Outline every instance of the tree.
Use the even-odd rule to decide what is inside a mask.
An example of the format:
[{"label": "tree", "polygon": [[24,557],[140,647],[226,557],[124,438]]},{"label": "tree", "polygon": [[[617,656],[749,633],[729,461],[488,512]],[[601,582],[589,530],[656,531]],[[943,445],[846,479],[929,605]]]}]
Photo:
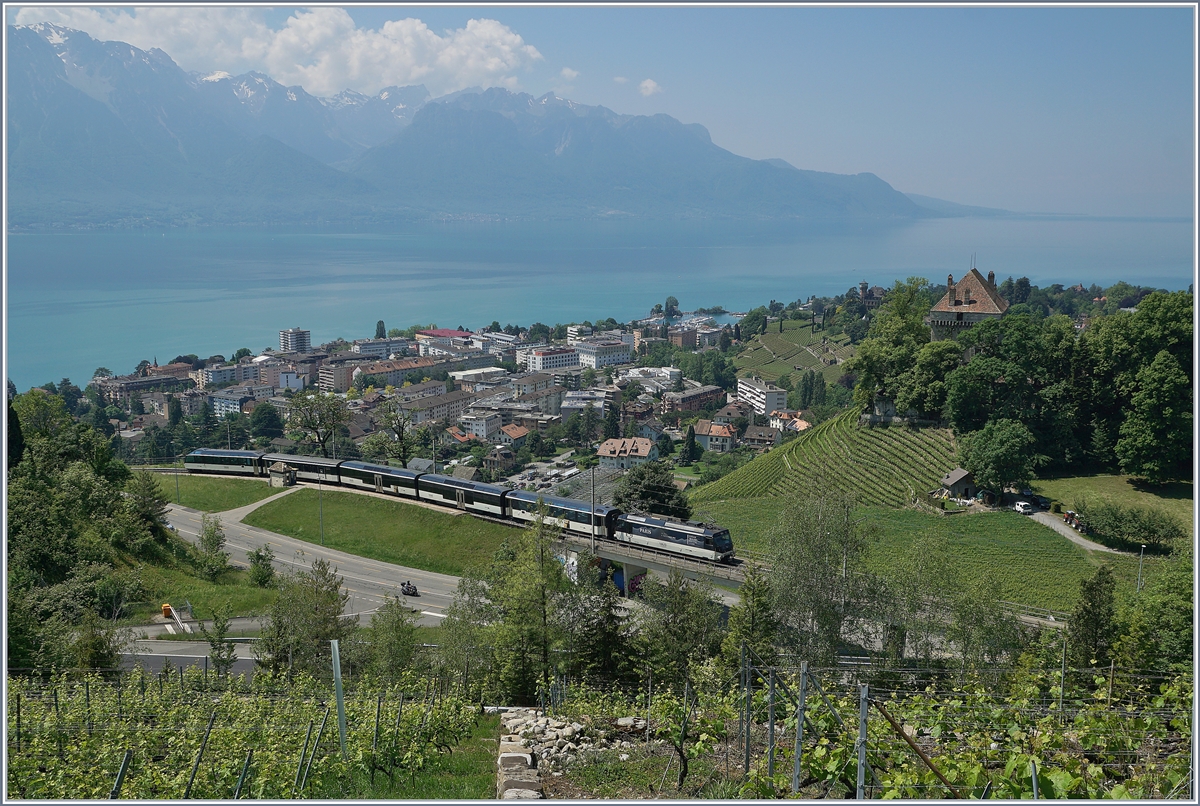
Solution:
[{"label": "tree", "polygon": [[413,611],[400,597],[388,597],[371,617],[371,663],[374,672],[380,679],[390,682],[396,680],[412,663],[417,649],[417,622]]},{"label": "tree", "polygon": [[399,399],[393,397],[387,399],[377,406],[374,411],[375,420],[382,429],[390,430],[396,437],[389,447],[389,456],[397,458],[402,466],[406,466],[413,451],[413,440],[411,416]]},{"label": "tree", "polygon": [[215,669],[216,676],[219,678],[228,676],[237,659],[234,644],[227,640],[231,621],[228,609],[220,608],[213,612],[213,626],[210,630],[200,623],[200,630],[203,638],[210,646],[209,657]]},{"label": "tree", "polygon": [[732,337],[730,328],[727,326],[722,329],[719,336],[718,347],[721,352],[727,352],[732,346],[733,339]]},{"label": "tree", "polygon": [[1002,419],[989,421],[981,430],[961,437],[959,450],[962,467],[972,473],[978,486],[1000,495],[1009,487],[1018,488],[1028,486],[1032,480],[1035,461],[1034,448],[1036,440],[1027,427],[1017,420]]},{"label": "tree", "polygon": [[382,339],[386,337],[387,331],[383,320],[377,320],[374,339]]},{"label": "tree", "polygon": [[1193,426],[1191,381],[1175,357],[1165,349],[1159,351],[1152,362],[1137,373],[1137,389],[1132,398],[1132,409],[1120,427],[1120,437],[1116,445],[1116,453],[1125,472],[1155,482],[1162,482],[1172,478],[1190,477],[1192,461],[1192,432]]},{"label": "tree", "polygon": [[315,676],[327,676],[330,668],[330,640],[344,640],[355,628],[356,619],[352,616],[341,616],[350,594],[341,590],[342,580],[327,560],[320,559],[313,562],[310,570],[287,576],[281,581],[278,596],[269,609],[267,625],[255,647],[256,663],[273,676],[285,670],[292,672],[306,672]]},{"label": "tree", "polygon": [[778,626],[774,611],[774,598],[769,581],[756,564],[751,562],[747,565],[743,583],[739,589],[740,602],[729,610],[728,630],[721,645],[720,656],[721,665],[729,677],[733,676],[741,663],[741,647],[743,642],[767,665],[773,664],[775,659],[775,643]]},{"label": "tree", "polygon": [[854,517],[855,504],[852,497],[818,480],[783,512],[775,526],[768,534],[768,552],[771,570],[768,578],[775,597],[775,612],[779,621],[781,641],[814,663],[831,663],[845,638],[871,608],[869,579],[865,565],[867,543],[865,534]]},{"label": "tree", "polygon": [[556,621],[564,638],[568,675],[581,678],[596,686],[611,686],[625,678],[630,669],[632,635],[619,592],[605,571],[601,570],[599,559],[584,550],[577,555],[576,580],[557,601]]},{"label": "tree", "polygon": [[7,466],[10,471],[20,463],[24,452],[24,439],[19,418],[12,405],[12,398],[6,400],[7,412]]},{"label": "tree", "polygon": [[174,429],[179,425],[183,418],[181,402],[173,395],[169,398],[168,405],[168,428]]},{"label": "tree", "polygon": [[277,408],[269,403],[261,402],[254,409],[250,416],[250,433],[255,437],[267,439],[275,439],[283,436],[284,424]]},{"label": "tree", "polygon": [[[659,456],[664,459],[669,456],[674,452],[674,442],[668,434],[664,433],[659,436],[656,444],[659,452]],[[694,439],[694,431],[693,433],[693,441]]]},{"label": "tree", "polygon": [[696,440],[694,427],[689,424],[680,454],[681,461],[687,464],[696,460],[701,455],[701,449]]},{"label": "tree", "polygon": [[530,703],[536,701],[538,685],[547,690],[556,661],[553,652],[562,640],[560,624],[554,616],[556,601],[569,585],[562,564],[555,559],[553,542],[558,538],[558,529],[545,521],[544,515],[540,512],[534,522],[522,532],[515,546],[504,545],[497,553],[487,577],[487,596],[498,609],[500,617],[493,630],[493,643],[501,686],[507,696],[517,702]]},{"label": "tree", "polygon": [[650,664],[656,679],[682,689],[684,682],[691,679],[692,668],[714,656],[719,650],[723,634],[720,622],[722,607],[714,600],[711,583],[689,581],[678,569],[672,569],[665,584],[650,579],[641,587],[645,606],[636,613],[639,624],[638,639],[642,654]]},{"label": "tree", "polygon": [[1118,665],[1134,669],[1175,670],[1190,670],[1193,663],[1193,622],[1195,614],[1193,594],[1193,572],[1194,550],[1190,541],[1180,541],[1172,554],[1135,599],[1128,611],[1126,627],[1115,648]]},{"label": "tree", "polygon": [[603,434],[605,439],[614,439],[621,437],[620,422],[620,413],[618,404],[613,404],[608,407],[605,419]]},{"label": "tree", "polygon": [[12,406],[20,420],[20,429],[25,439],[41,438],[49,439],[54,437],[70,427],[73,421],[67,412],[63,401],[60,397],[48,393],[44,390],[35,388],[13,399]]},{"label": "tree", "polygon": [[84,611],[81,621],[75,629],[71,640],[71,654],[75,667],[80,669],[109,670],[119,668],[123,639],[115,625],[106,623],[93,610]]},{"label": "tree", "polygon": [[691,507],[685,495],[675,486],[673,474],[669,466],[661,461],[650,461],[634,467],[621,479],[614,493],[614,506],[624,510],[660,515],[680,520],[687,520],[691,515]]},{"label": "tree", "polygon": [[155,474],[144,470],[134,472],[125,485],[126,501],[131,513],[149,526],[156,527],[165,521],[168,509],[168,500]]},{"label": "tree", "polygon": [[226,540],[220,516],[204,514],[202,518],[197,559],[200,573],[205,578],[214,582],[228,567],[228,554],[223,550]]},{"label": "tree", "polygon": [[1103,565],[1088,579],[1081,583],[1079,597],[1068,625],[1068,647],[1074,663],[1077,667],[1086,667],[1090,665],[1106,666],[1110,658],[1114,642],[1118,637],[1115,606],[1115,579],[1109,566]]},{"label": "tree", "polygon": [[305,433],[315,441],[320,448],[322,456],[328,457],[328,443],[339,427],[348,421],[349,414],[344,401],[332,393],[326,393],[310,388],[291,398],[288,410],[288,425]]},{"label": "tree", "polygon": [[664,307],[664,312],[667,317],[675,317],[679,315],[679,304],[677,298],[673,296],[667,296]]},{"label": "tree", "polygon": [[273,565],[274,554],[269,545],[265,544],[246,554],[249,562],[249,579],[252,584],[262,588],[267,588],[273,586],[275,579],[275,570]]},{"label": "tree", "polygon": [[113,375],[112,371],[106,367],[101,366],[96,369],[93,373],[93,378],[103,378],[112,377]]},{"label": "tree", "polygon": [[242,358],[252,356],[253,352],[248,348],[243,347],[236,350],[233,354],[231,360],[234,363],[239,362]]}]

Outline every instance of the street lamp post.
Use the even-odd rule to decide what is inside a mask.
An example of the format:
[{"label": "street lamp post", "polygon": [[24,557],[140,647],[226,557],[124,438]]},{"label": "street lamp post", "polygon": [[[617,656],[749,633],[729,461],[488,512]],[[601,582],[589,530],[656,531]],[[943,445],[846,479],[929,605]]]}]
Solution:
[{"label": "street lamp post", "polygon": [[[174,475],[176,476],[177,499],[176,501],[177,505],[180,504],[179,477],[179,470],[177,469]],[[173,443],[173,439],[170,443],[173,456],[175,454],[174,441]]]},{"label": "street lamp post", "polygon": [[320,541],[322,546],[324,546],[323,529],[323,496],[321,482],[321,477],[325,473],[322,470],[318,475],[319,508]]},{"label": "street lamp post", "polygon": [[1138,578],[1137,583],[1137,592],[1140,593],[1142,586],[1142,565],[1144,557],[1145,544],[1141,544],[1141,548],[1139,556]]}]

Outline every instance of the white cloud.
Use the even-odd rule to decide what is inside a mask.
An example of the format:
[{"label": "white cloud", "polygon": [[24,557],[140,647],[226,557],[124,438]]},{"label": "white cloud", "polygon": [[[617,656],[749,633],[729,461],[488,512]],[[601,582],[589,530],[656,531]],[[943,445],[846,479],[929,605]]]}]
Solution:
[{"label": "white cloud", "polygon": [[623,76],[617,76],[613,78],[614,82],[618,84],[623,84],[627,83],[628,79]]},{"label": "white cloud", "polygon": [[384,86],[423,83],[436,95],[476,85],[518,87],[517,72],[544,58],[515,31],[492,19],[470,19],[465,27],[437,34],[419,19],[409,18],[385,22],[379,29],[359,28],[344,9],[321,7],[294,12],[278,30],[266,25],[263,10],[252,8],[188,8],[160,6],[131,10],[71,7],[23,8],[16,14],[16,23],[50,22],[86,32],[95,39],[123,41],[143,49],[162,48],[185,70],[207,72],[219,69],[237,73],[256,69],[287,85],[299,84],[315,95],[331,95],[348,88],[372,94]]},{"label": "white cloud", "polygon": [[579,71],[574,70],[568,67],[565,67],[561,69],[560,75],[565,81],[570,82],[572,81],[580,75]]},{"label": "white cloud", "polygon": [[645,79],[638,85],[639,91],[642,95],[647,97],[662,91],[661,87],[653,79]]}]

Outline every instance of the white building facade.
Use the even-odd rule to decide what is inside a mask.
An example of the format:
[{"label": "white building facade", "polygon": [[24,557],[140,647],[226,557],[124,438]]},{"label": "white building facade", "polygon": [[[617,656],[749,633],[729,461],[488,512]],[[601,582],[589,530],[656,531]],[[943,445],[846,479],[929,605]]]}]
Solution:
[{"label": "white building facade", "polygon": [[617,365],[629,363],[631,359],[632,346],[621,339],[590,339],[576,343],[574,347],[578,354],[578,363],[582,366],[597,369]]},{"label": "white building facade", "polygon": [[774,411],[787,409],[787,391],[772,384],[758,379],[746,378],[738,378],[738,400],[746,401],[755,414],[767,415]]}]

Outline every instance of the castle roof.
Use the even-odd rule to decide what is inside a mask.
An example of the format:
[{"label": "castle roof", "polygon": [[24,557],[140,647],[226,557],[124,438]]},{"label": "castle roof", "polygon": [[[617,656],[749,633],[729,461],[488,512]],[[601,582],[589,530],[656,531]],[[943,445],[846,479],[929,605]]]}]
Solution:
[{"label": "castle roof", "polygon": [[948,283],[949,288],[946,294],[931,308],[931,312],[952,313],[964,312],[1002,315],[1010,305],[998,293],[995,287],[977,269],[973,268],[956,283]]}]

